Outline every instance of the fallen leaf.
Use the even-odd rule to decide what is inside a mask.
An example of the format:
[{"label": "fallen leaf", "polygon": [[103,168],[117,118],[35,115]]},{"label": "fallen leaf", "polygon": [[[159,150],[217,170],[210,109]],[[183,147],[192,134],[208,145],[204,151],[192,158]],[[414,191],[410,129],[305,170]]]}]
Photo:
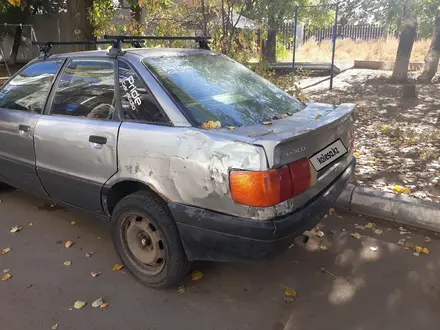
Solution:
[{"label": "fallen leaf", "polygon": [[427,256],[430,252],[429,249],[425,247],[422,249],[422,253],[426,254]]},{"label": "fallen leaf", "polygon": [[286,118],[290,116],[290,114],[286,113],[283,114],[278,117],[281,119],[282,119]]},{"label": "fallen leaf", "polygon": [[104,305],[104,300],[101,298],[96,299],[94,302],[93,300],[92,307],[97,308],[101,306],[103,303]]},{"label": "fallen leaf", "polygon": [[71,225],[76,225],[77,223],[77,221],[73,220],[72,222],[71,220]]},{"label": "fallen leaf", "polygon": [[191,279],[194,281],[199,280],[203,278],[203,273],[197,270],[196,270],[191,273]]},{"label": "fallen leaf", "polygon": [[409,194],[411,193],[411,189],[410,188],[398,185],[395,185],[393,188],[394,191],[401,194]]},{"label": "fallen leaf", "polygon": [[325,273],[334,277],[335,278],[337,278],[337,276],[330,272],[325,269],[324,267],[320,267],[318,271],[321,273]]},{"label": "fallen leaf", "polygon": [[101,309],[107,308],[109,305],[108,303],[104,303],[99,306]]},{"label": "fallen leaf", "polygon": [[406,239],[399,239],[397,242],[397,244],[402,246],[405,245]]},{"label": "fallen leaf", "polygon": [[370,248],[369,249],[374,252],[375,252],[379,249],[378,248],[377,246],[370,246]]},{"label": "fallen leaf", "polygon": [[66,266],[70,266],[72,263],[69,259],[67,262],[66,260],[63,264]]},{"label": "fallen leaf", "polygon": [[95,278],[96,277],[102,274],[101,272],[97,271],[93,271],[89,274],[91,274],[91,276]]},{"label": "fallen leaf", "polygon": [[59,324],[58,323],[54,324],[51,328],[52,330],[56,330],[57,329]]},{"label": "fallen leaf", "polygon": [[413,252],[414,257],[415,256],[419,256],[419,252]]},{"label": "fallen leaf", "polygon": [[215,122],[211,120],[212,121],[207,121],[203,123],[200,127],[200,128],[205,129],[215,129],[216,125],[216,123]]},{"label": "fallen leaf", "polygon": [[272,122],[270,121],[263,121],[262,124],[265,125],[272,125]]},{"label": "fallen leaf", "polygon": [[336,233],[334,230],[329,230],[329,233],[333,235]]},{"label": "fallen leaf", "polygon": [[74,246],[74,242],[70,241],[68,241],[65,243],[65,247],[68,248],[70,248],[73,244]]},{"label": "fallen leaf", "polygon": [[322,117],[322,115],[321,114],[317,114],[315,118],[316,119],[318,119]]},{"label": "fallen leaf", "polygon": [[292,243],[289,247],[289,249],[293,248],[295,245]]},{"label": "fallen leaf", "polygon": [[118,271],[122,269],[123,267],[124,269],[124,266],[120,264],[115,264],[112,268],[113,271]]},{"label": "fallen leaf", "polygon": [[77,302],[76,300],[73,307],[76,309],[82,309],[87,303],[88,302],[80,301],[78,300]]},{"label": "fallen leaf", "polygon": [[320,231],[316,231],[315,234],[318,238],[321,238],[325,235],[323,231],[319,230]]},{"label": "fallen leaf", "polygon": [[11,276],[8,272],[7,274],[4,274],[1,278],[2,281],[6,281],[10,279],[12,276],[12,274]]},{"label": "fallen leaf", "polygon": [[33,226],[33,223],[31,221],[28,225],[29,227]]},{"label": "fallen leaf", "polygon": [[328,247],[323,245],[322,245],[319,247],[321,251],[327,251],[328,249]]},{"label": "fallen leaf", "polygon": [[380,235],[384,232],[380,229],[374,229],[373,232],[378,235]]},{"label": "fallen leaf", "polygon": [[362,238],[360,237],[362,236],[358,233],[354,233],[350,234],[353,238],[358,239]]},{"label": "fallen leaf", "polygon": [[427,236],[424,238],[424,242],[427,243],[431,242],[431,238]]},{"label": "fallen leaf", "polygon": [[11,250],[11,248],[7,248],[3,249],[0,253],[2,255],[4,255],[10,252]]},{"label": "fallen leaf", "polygon": [[285,296],[292,297],[296,297],[297,294],[295,290],[291,288],[285,287],[285,288],[284,292]]},{"label": "fallen leaf", "polygon": [[423,251],[423,248],[421,246],[417,245],[414,247],[414,251],[418,253],[419,253]]},{"label": "fallen leaf", "polygon": [[90,257],[95,253],[93,252],[88,252],[84,255],[88,258]]},{"label": "fallen leaf", "polygon": [[333,214],[335,211],[335,209],[334,208],[330,208],[329,210],[329,214]]},{"label": "fallen leaf", "polygon": [[3,273],[9,273],[10,271],[10,269],[5,269],[4,268]]},{"label": "fallen leaf", "polygon": [[180,294],[185,294],[186,290],[184,285],[180,285],[177,289],[177,292]]},{"label": "fallen leaf", "polygon": [[17,225],[15,226],[13,226],[10,230],[11,233],[15,233],[21,230],[22,228]]},{"label": "fallen leaf", "polygon": [[285,297],[284,299],[286,303],[290,303],[294,301],[294,298],[290,297]]},{"label": "fallen leaf", "polygon": [[360,153],[356,151],[356,152],[353,153],[353,155],[357,158],[361,157],[360,156]]},{"label": "fallen leaf", "polygon": [[235,127],[233,126],[227,126],[225,127],[229,130],[235,130]]},{"label": "fallen leaf", "polygon": [[364,227],[370,229],[371,229],[375,227],[377,225],[375,223],[371,222],[370,222]]},{"label": "fallen leaf", "polygon": [[361,225],[357,224],[354,224],[354,227],[357,229],[365,230],[365,227]]}]

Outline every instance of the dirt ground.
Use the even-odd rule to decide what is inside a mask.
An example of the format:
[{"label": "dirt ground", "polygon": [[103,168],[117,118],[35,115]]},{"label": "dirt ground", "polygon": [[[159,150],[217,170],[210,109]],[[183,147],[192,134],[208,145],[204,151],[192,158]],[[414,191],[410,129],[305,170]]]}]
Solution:
[{"label": "dirt ground", "polygon": [[402,86],[396,85],[389,82],[390,72],[370,70],[350,69],[335,77],[333,92],[328,90],[328,81],[306,89],[305,92],[313,101],[338,104],[343,103],[355,103],[357,107],[358,120],[355,126],[356,132],[356,156],[358,160],[358,164],[353,182],[362,186],[371,187],[385,191],[399,192],[403,187],[404,193],[417,198],[440,202],[440,84],[417,85],[418,98],[402,98]]},{"label": "dirt ground", "polygon": [[[244,264],[197,262],[193,268],[203,273],[203,279],[194,282],[188,275],[183,282],[186,292],[180,295],[175,287],[165,290],[155,290],[140,285],[124,270],[112,271],[113,264],[120,262],[112,246],[108,224],[65,209],[51,208],[45,201],[19,191],[9,189],[0,191],[0,249],[11,248],[8,253],[0,256],[0,276],[13,275],[7,281],[0,281],[0,328],[7,330],[47,330],[58,324],[57,330],[104,330],[121,329],[140,330],[199,329],[244,330],[284,330],[307,329],[375,330],[406,329],[428,330],[437,329],[440,322],[440,242],[438,237],[429,232],[417,232],[410,228],[401,235],[399,227],[349,213],[336,212],[321,221],[320,228],[325,234],[320,240],[313,231],[307,245],[295,245],[273,261]],[[404,238],[429,249],[430,254],[417,256],[396,242]],[[109,305],[102,309],[92,307],[92,302],[101,296]],[[287,287],[296,290],[296,298],[284,296]],[[78,310],[72,307],[78,299],[88,304]],[[366,228],[372,220],[382,232]],[[10,229],[17,224],[23,228],[19,232],[11,233]],[[67,239],[75,243],[69,248],[64,247]],[[102,274],[94,278],[89,274],[99,270]],[[425,243],[425,236],[429,236],[432,241]]]}]

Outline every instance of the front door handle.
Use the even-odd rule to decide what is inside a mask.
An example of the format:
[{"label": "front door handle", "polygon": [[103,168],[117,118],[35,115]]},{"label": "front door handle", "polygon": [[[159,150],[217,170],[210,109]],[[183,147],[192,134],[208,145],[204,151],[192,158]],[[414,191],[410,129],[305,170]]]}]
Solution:
[{"label": "front door handle", "polygon": [[27,125],[20,124],[18,128],[19,130],[19,131],[27,133],[29,133],[31,129],[31,127]]},{"label": "front door handle", "polygon": [[89,135],[89,142],[98,144],[103,145],[107,143],[107,138],[102,136],[91,135],[90,137]]}]

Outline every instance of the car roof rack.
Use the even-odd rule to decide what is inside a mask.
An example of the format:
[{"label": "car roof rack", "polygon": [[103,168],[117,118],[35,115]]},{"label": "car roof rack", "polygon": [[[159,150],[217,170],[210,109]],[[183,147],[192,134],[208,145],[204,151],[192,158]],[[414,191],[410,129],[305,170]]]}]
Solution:
[{"label": "car roof rack", "polygon": [[109,55],[116,55],[122,53],[122,43],[130,43],[135,48],[142,48],[141,41],[146,40],[195,40],[199,45],[200,49],[210,50],[208,42],[212,37],[205,37],[197,36],[193,37],[187,36],[136,36],[114,35],[103,35],[104,40],[94,41],[58,41],[36,42],[32,42],[33,45],[39,46],[40,56],[44,58],[47,58],[50,51],[53,46],[58,45],[94,45],[105,44],[113,46],[109,51]]}]

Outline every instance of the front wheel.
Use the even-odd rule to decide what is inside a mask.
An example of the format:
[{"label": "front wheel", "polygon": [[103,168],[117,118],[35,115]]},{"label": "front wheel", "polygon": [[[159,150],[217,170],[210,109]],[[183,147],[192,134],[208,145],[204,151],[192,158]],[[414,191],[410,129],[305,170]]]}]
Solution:
[{"label": "front wheel", "polygon": [[182,246],[181,240],[176,225],[163,201],[151,193],[144,191],[132,194],[122,199],[116,206],[112,215],[114,226],[112,232],[114,246],[125,267],[133,274],[135,278],[145,285],[156,288],[163,288],[179,283],[187,272],[189,264]]}]

